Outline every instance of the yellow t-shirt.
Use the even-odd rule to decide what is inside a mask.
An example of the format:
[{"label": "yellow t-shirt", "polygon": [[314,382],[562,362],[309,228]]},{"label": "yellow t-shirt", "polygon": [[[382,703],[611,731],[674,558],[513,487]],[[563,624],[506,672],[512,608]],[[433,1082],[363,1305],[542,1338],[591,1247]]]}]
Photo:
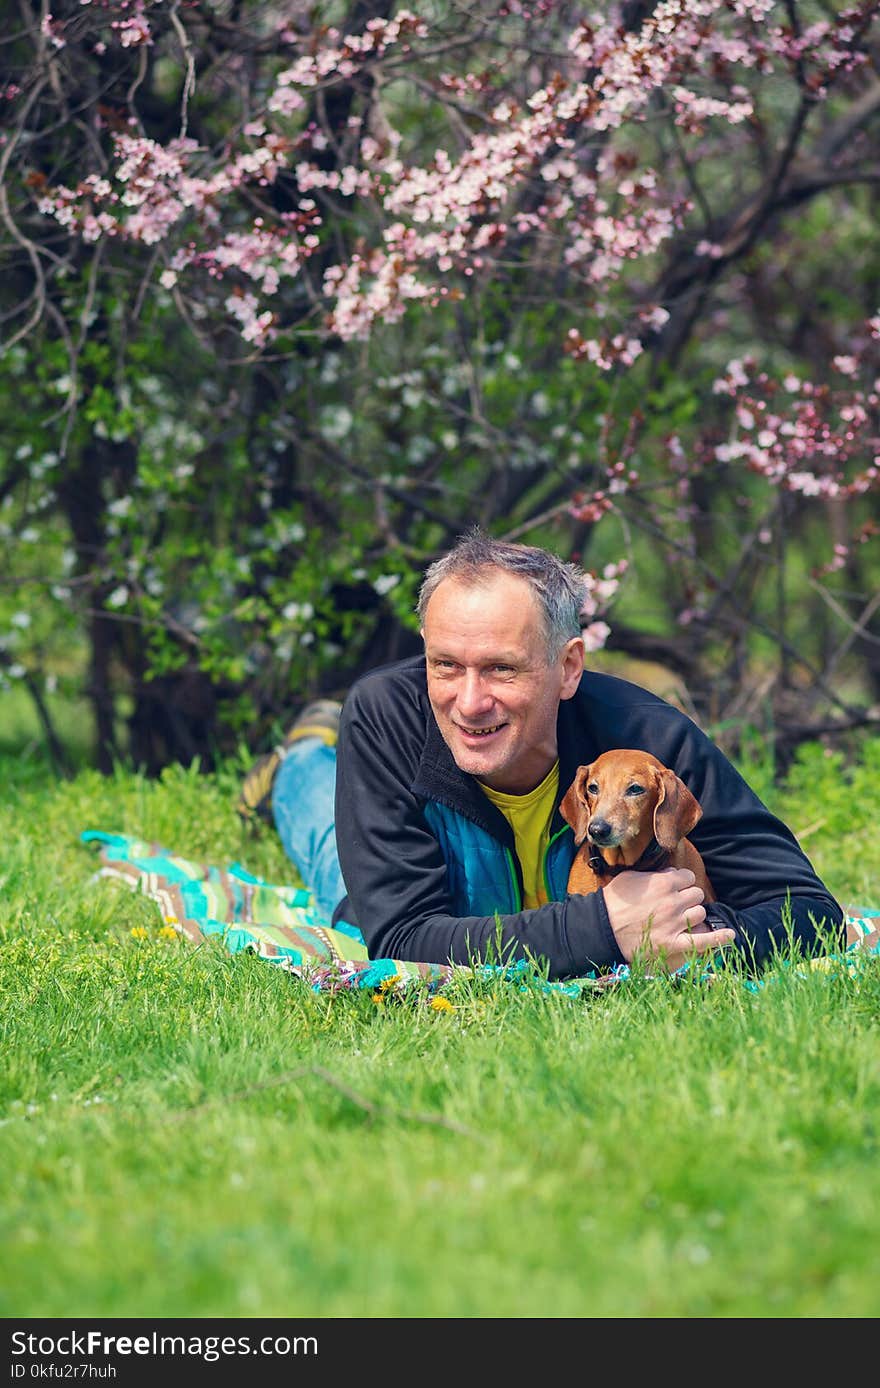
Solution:
[{"label": "yellow t-shirt", "polygon": [[524,887],[524,907],[528,909],[547,903],[548,899],[543,873],[544,854],[549,843],[551,820],[559,783],[559,766],[558,759],[542,782],[529,793],[522,795],[499,792],[478,781],[486,796],[504,815],[513,829],[516,852],[522,871]]}]

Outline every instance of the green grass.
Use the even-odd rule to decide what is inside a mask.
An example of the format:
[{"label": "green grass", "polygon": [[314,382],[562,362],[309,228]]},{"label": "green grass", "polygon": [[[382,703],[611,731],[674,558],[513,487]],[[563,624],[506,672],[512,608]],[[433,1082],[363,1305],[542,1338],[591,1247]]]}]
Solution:
[{"label": "green grass", "polygon": [[[99,1317],[862,1317],[876,1315],[880,1274],[878,1167],[880,964],[858,976],[779,967],[756,993],[731,974],[712,985],[641,979],[581,1002],[483,979],[455,985],[453,1012],[436,1012],[417,992],[400,1001],[314,994],[264,962],[163,938],[154,906],[110,882],[91,880],[96,860],[77,840],[84,827],[135,833],[205,859],[239,861],[276,881],[294,879],[272,832],[244,835],[232,810],[240,767],[211,776],[175,767],[154,784],[126,769],[105,780],[88,771],[59,785],[32,748],[2,758],[0,957],[0,1163],[0,1317]],[[825,821],[804,840],[814,862],[846,904],[880,900],[880,740],[851,768],[808,748],[785,787],[759,789],[797,830]]]}]

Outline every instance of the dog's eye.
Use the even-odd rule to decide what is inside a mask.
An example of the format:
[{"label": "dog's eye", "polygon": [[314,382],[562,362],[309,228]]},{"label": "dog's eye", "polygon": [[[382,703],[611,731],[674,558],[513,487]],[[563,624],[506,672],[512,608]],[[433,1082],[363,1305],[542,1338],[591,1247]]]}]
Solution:
[{"label": "dog's eye", "polygon": [[588,784],[586,788],[588,795],[593,796],[597,795],[599,790],[598,782],[593,781]]},{"label": "dog's eye", "polygon": [[645,788],[637,783],[631,783],[627,788],[625,795],[628,796],[633,797],[641,795],[645,793]]}]

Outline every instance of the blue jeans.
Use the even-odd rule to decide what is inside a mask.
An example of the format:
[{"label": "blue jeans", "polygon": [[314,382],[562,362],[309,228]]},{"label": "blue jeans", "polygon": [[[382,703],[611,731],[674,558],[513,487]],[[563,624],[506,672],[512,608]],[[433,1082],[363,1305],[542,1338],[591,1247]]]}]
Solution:
[{"label": "blue jeans", "polygon": [[329,925],[336,907],[346,894],[338,858],[335,833],[335,807],[336,751],[317,738],[308,737],[296,742],[289,749],[276,774],[272,794],[272,808],[276,826],[286,853],[298,869],[306,886],[312,890],[316,909]]}]

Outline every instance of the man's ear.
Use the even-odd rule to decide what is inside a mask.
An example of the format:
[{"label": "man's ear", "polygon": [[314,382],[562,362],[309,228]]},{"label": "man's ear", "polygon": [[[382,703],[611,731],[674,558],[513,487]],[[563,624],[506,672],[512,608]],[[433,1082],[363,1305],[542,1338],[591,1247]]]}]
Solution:
[{"label": "man's ear", "polygon": [[698,801],[680,779],[669,769],[664,767],[657,775],[659,792],[654,811],[654,834],[659,846],[671,852],[681,840],[686,837],[702,817],[702,811]]},{"label": "man's ear", "polygon": [[561,654],[563,666],[563,681],[560,696],[561,700],[571,699],[577,691],[584,671],[585,655],[585,645],[582,637],[573,637],[566,644]]},{"label": "man's ear", "polygon": [[579,847],[586,840],[590,814],[585,788],[589,778],[591,767],[580,766],[572,783],[562,800],[559,807],[561,815],[572,828],[574,833],[575,845]]}]

